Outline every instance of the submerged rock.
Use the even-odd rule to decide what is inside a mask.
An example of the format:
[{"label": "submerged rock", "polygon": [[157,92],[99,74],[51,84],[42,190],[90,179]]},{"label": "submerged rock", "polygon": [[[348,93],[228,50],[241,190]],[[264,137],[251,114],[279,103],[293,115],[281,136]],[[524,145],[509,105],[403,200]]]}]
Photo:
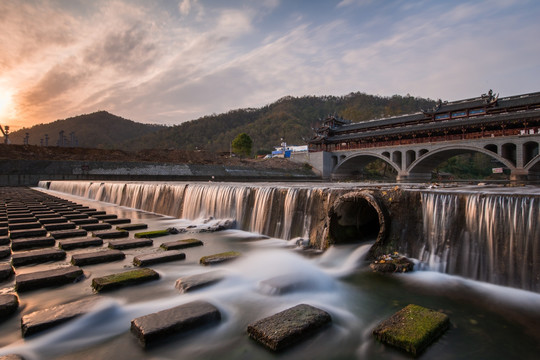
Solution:
[{"label": "submerged rock", "polygon": [[0,295],[0,320],[2,320],[6,318],[10,315],[12,314],[18,309],[19,305],[18,297],[16,295],[12,294],[2,294],[4,295]]},{"label": "submerged rock", "polygon": [[218,264],[224,262],[233,260],[242,255],[241,254],[241,253],[233,251],[229,251],[229,252],[220,253],[212,255],[205,256],[200,259],[200,264],[205,265],[211,265]]},{"label": "submerged rock", "polygon": [[189,303],[134,319],[131,323],[131,332],[136,336],[143,347],[147,347],[169,335],[189,331],[206,325],[218,323],[221,319],[221,314],[215,306],[205,301],[195,301]]},{"label": "submerged rock", "polygon": [[191,291],[207,286],[214,284],[220,281],[224,278],[224,274],[220,271],[217,270],[204,273],[187,276],[177,279],[175,287],[182,292],[187,292]]},{"label": "submerged rock", "polygon": [[22,316],[21,321],[21,326],[22,336],[25,337],[33,334],[59,325],[84,314],[90,311],[95,306],[99,299],[97,296],[88,298],[72,302],[33,312]]},{"label": "submerged rock", "polygon": [[449,327],[449,320],[448,316],[442,313],[416,305],[410,304],[387,319],[379,324],[373,331],[373,333],[379,341],[388,344],[406,351],[416,356],[441,336]]},{"label": "submerged rock", "polygon": [[395,253],[390,255],[391,254],[380,256],[370,264],[370,268],[375,271],[384,273],[393,272],[409,272],[413,271],[414,267],[413,261],[397,253]]},{"label": "submerged rock", "polygon": [[279,351],[312,335],[332,321],[331,316],[326,312],[322,310],[306,304],[301,304],[266,318],[257,321],[248,326],[247,331],[250,337],[273,351]]}]

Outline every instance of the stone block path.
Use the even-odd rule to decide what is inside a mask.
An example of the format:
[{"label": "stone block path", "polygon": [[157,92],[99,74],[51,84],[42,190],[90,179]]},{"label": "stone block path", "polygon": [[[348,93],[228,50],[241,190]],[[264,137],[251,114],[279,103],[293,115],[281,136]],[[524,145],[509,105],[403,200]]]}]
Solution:
[{"label": "stone block path", "polygon": [[[187,258],[192,260],[204,244],[199,239],[179,239],[166,231],[162,231],[163,240],[155,241],[148,236],[137,237],[135,234],[148,228],[147,224],[137,222],[98,210],[33,189],[2,187],[0,191],[0,309],[0,320],[17,317],[21,327],[21,337],[40,336],[49,329],[65,323],[90,311],[103,296],[102,291],[122,292],[126,286],[134,287],[131,291],[137,291],[138,284],[150,281],[161,281],[162,277],[153,267],[182,264]],[[167,336],[219,324],[221,317],[220,311],[212,304],[202,299],[192,302],[132,319],[130,330],[144,347],[167,340]],[[181,293],[193,291],[205,286],[210,286],[225,278],[220,270],[182,277],[177,280],[175,286]],[[88,288],[83,297],[69,299],[52,297],[47,306],[36,306],[32,291],[53,292],[59,287],[80,287],[88,283]],[[307,313],[308,322],[299,326],[318,328],[329,321],[329,315],[318,309],[302,308],[303,316]],[[200,264],[218,264],[239,257],[239,253],[227,252],[204,257]],[[290,339],[269,339],[275,343],[270,348],[279,348],[288,344]],[[0,356],[4,358],[20,359],[17,354]],[[266,325],[260,322],[253,325],[259,330]],[[294,333],[295,341],[303,337],[302,333]],[[275,318],[277,324],[282,318]]]}]

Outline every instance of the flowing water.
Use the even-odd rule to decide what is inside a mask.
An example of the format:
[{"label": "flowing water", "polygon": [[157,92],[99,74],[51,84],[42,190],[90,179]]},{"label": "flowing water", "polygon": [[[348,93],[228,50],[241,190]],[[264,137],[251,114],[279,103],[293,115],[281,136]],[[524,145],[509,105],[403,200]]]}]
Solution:
[{"label": "flowing water", "polygon": [[[431,218],[425,212],[426,245],[418,252],[417,261],[423,261],[424,271],[386,276],[371,272],[364,259],[371,243],[334,246],[319,256],[307,256],[295,246],[297,236],[306,236],[302,229],[311,226],[312,219],[307,215],[313,193],[323,191],[321,187],[248,186],[229,184],[209,187],[202,184],[160,184],[161,192],[156,192],[156,184],[100,184],[90,185],[64,183],[70,194],[42,190],[122,217],[129,217],[133,222],[146,222],[151,230],[190,225],[203,226],[203,219],[235,218],[241,230],[228,230],[214,233],[180,234],[154,239],[154,248],[164,241],[197,237],[205,243],[203,247],[186,249],[186,260],[156,265],[152,267],[162,275],[159,281],[98,295],[104,299],[94,311],[65,325],[49,330],[21,341],[19,317],[14,316],[0,324],[0,354],[18,353],[28,359],[410,359],[408,355],[377,342],[370,332],[381,321],[411,302],[444,312],[450,316],[451,328],[420,357],[427,359],[536,359],[540,350],[540,294],[447,274],[459,263],[445,244],[453,237],[466,235],[470,244],[475,237],[501,231],[489,228],[489,209],[492,209],[479,198],[464,205],[472,208],[474,202],[487,206],[464,217],[451,212],[457,206],[464,206],[460,197],[441,193],[424,193],[423,207],[439,212]],[[219,308],[223,316],[219,325],[170,339],[159,346],[143,351],[129,330],[131,319],[197,299],[207,300]],[[330,312],[333,324],[313,337],[277,355],[268,351],[247,337],[247,324],[303,302]],[[84,267],[86,280],[55,289],[20,294],[23,314],[93,295],[90,286],[91,278],[130,268],[132,257],[149,249],[126,250],[126,261]],[[227,274],[222,282],[193,292],[180,294],[173,283],[182,276],[206,272],[208,268],[198,265],[199,257],[217,252],[236,250],[244,255],[235,261],[218,266]],[[264,286],[264,280],[283,275],[301,279],[302,288],[280,295]],[[537,213],[503,212],[517,227],[528,234],[538,228],[529,229],[526,218],[538,216]],[[447,231],[436,236],[437,233],[450,226],[452,219],[470,220],[462,231]],[[513,249],[539,252],[516,236],[512,238]],[[476,258],[466,265],[478,270],[490,265]],[[515,262],[511,267],[513,276],[521,269]],[[497,251],[492,245],[480,245],[492,251],[494,259]],[[36,271],[36,267],[20,268],[21,271]],[[473,245],[466,247],[471,254]]]}]

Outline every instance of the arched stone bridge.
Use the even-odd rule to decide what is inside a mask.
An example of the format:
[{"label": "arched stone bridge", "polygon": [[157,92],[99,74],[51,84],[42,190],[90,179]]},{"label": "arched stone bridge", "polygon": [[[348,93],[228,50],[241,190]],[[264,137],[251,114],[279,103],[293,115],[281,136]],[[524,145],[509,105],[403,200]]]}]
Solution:
[{"label": "arched stone bridge", "polygon": [[322,174],[322,178],[335,180],[352,178],[361,173],[361,169],[376,159],[384,161],[397,171],[397,181],[423,181],[431,179],[431,172],[441,163],[456,155],[478,153],[482,153],[501,163],[493,167],[503,167],[509,169],[511,180],[531,180],[540,179],[540,157],[539,153],[540,141],[540,134],[528,134],[526,135],[519,135],[447,141],[428,143],[414,143],[402,145],[373,147],[349,150],[338,150],[330,152],[325,151],[309,153],[307,161]]}]

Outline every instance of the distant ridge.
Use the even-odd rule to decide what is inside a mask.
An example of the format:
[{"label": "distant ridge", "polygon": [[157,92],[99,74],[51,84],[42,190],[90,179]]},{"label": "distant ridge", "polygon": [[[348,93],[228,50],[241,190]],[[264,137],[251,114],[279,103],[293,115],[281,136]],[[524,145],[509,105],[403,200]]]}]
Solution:
[{"label": "distant ridge", "polygon": [[78,142],[78,147],[95,148],[120,148],[120,143],[149,134],[150,134],[165,127],[161,125],[143,124],[114,115],[106,111],[100,111],[92,113],[80,115],[62,120],[57,120],[50,123],[36,125],[30,128],[24,128],[10,134],[10,141],[14,144],[22,144],[26,133],[29,133],[29,145],[41,145],[40,139],[44,140],[47,133],[49,138],[48,146],[56,146],[59,138],[59,132],[64,130],[64,135],[70,142],[70,133],[73,132]]},{"label": "distant ridge", "polygon": [[391,97],[383,97],[356,92],[343,96],[323,96],[285,97],[263,107],[232,110],[226,113],[206,116],[171,127],[156,125],[142,124],[116,116],[105,111],[82,115],[13,132],[10,136],[12,143],[22,144],[26,132],[30,133],[29,144],[40,145],[40,139],[44,138],[45,134],[49,134],[49,146],[56,146],[59,131],[64,130],[66,138],[73,131],[78,140],[78,146],[83,147],[102,148],[138,151],[145,149],[163,149],[204,150],[212,152],[229,152],[231,141],[240,133],[245,132],[253,139],[253,149],[255,153],[268,153],[284,139],[288,144],[298,145],[305,144],[314,134],[313,129],[319,126],[323,119],[330,114],[336,114],[354,122],[415,112],[434,106],[436,101],[416,97],[395,95]]}]

